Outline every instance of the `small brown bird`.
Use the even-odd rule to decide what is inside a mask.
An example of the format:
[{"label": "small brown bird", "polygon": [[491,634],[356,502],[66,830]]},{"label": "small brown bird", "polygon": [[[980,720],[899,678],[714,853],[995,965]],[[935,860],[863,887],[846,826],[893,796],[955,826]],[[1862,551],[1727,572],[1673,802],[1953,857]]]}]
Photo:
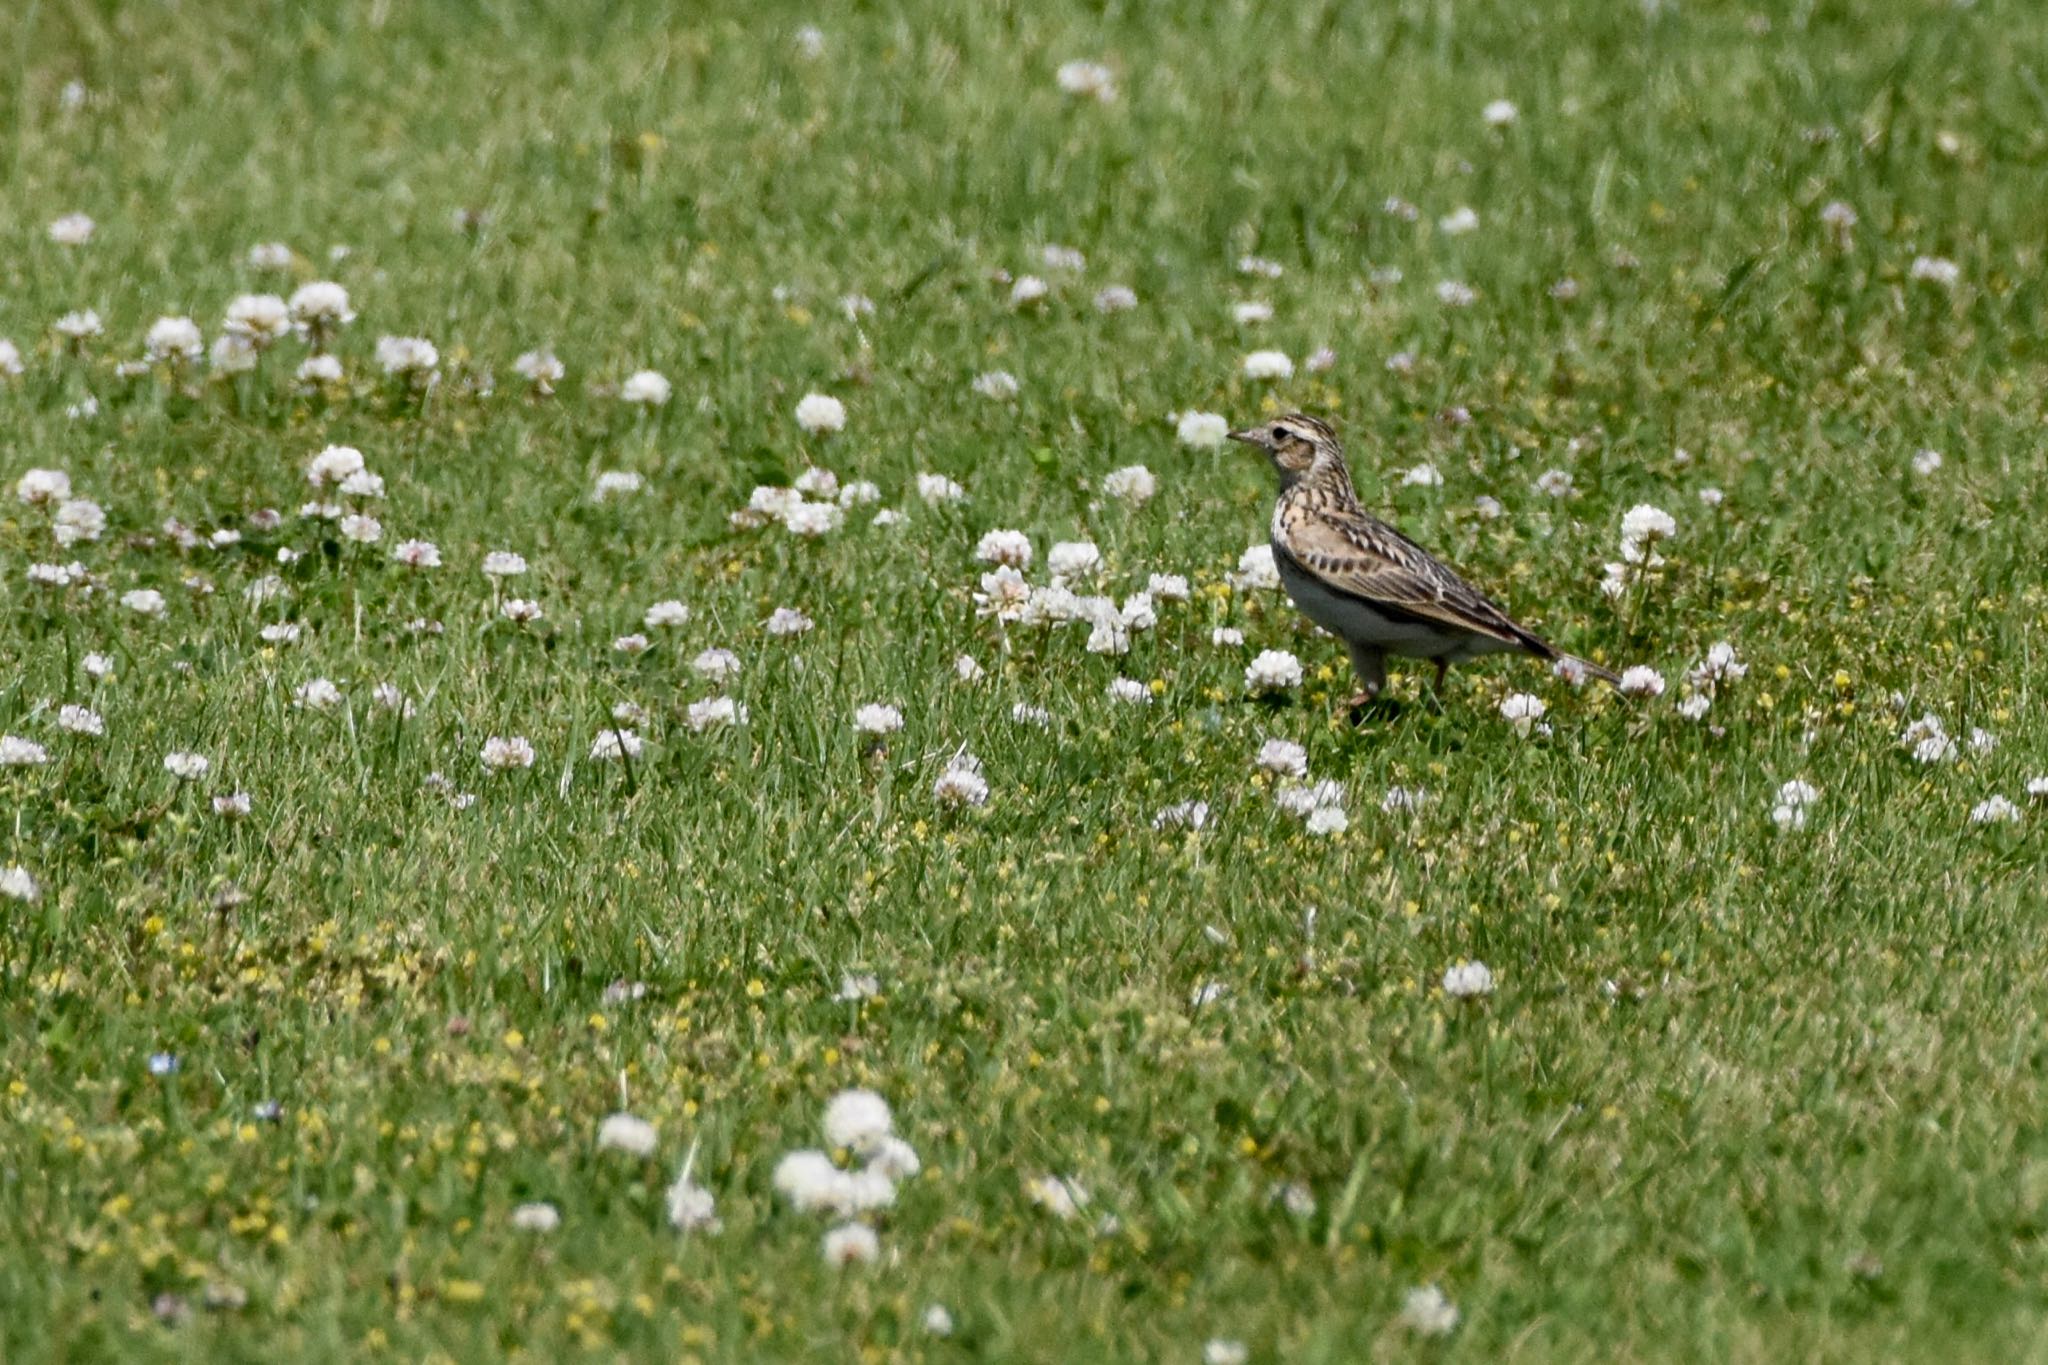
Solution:
[{"label": "small brown bird", "polygon": [[1279,578],[1304,615],[1345,642],[1362,689],[1351,705],[1368,703],[1385,688],[1387,655],[1433,660],[1440,691],[1448,664],[1494,652],[1521,652],[1548,660],[1563,660],[1613,685],[1620,681],[1613,672],[1566,653],[1520,625],[1452,570],[1392,527],[1372,516],[1359,502],[1336,434],[1324,421],[1296,413],[1229,435],[1266,453],[1280,475],[1280,492],[1271,518],[1270,539]]}]

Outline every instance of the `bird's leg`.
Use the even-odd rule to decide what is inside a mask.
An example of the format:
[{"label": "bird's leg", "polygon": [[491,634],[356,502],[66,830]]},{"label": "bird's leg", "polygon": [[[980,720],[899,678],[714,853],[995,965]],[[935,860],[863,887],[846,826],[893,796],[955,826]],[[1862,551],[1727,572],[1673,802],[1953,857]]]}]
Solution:
[{"label": "bird's leg", "polygon": [[1440,699],[1445,686],[1449,661],[1445,658],[1439,657],[1433,661],[1436,670],[1433,688]]},{"label": "bird's leg", "polygon": [[1347,648],[1362,690],[1346,701],[1346,708],[1355,719],[1379,700],[1386,687],[1387,677],[1384,651],[1365,644],[1347,642]]}]

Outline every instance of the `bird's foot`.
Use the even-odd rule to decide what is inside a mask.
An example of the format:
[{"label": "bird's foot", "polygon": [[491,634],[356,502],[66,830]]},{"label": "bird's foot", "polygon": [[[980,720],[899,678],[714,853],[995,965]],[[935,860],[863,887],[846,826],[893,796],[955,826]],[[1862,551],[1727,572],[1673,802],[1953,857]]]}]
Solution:
[{"label": "bird's foot", "polygon": [[1370,720],[1392,720],[1400,714],[1401,707],[1398,701],[1375,692],[1360,691],[1346,701],[1345,706],[1349,721],[1355,725],[1362,724]]}]

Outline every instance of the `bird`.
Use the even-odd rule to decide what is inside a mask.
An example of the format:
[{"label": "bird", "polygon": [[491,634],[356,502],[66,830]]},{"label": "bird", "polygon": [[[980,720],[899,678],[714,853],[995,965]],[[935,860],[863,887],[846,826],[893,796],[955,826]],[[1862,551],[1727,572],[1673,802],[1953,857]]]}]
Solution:
[{"label": "bird", "polygon": [[1440,695],[1449,664],[1492,653],[1517,652],[1560,663],[1615,686],[1621,681],[1614,672],[1563,651],[1520,624],[1457,573],[1392,526],[1371,515],[1359,501],[1336,431],[1319,419],[1295,412],[1227,435],[1266,454],[1280,476],[1268,534],[1282,587],[1307,618],[1344,641],[1362,690],[1348,701],[1353,710],[1375,701],[1386,686],[1388,655],[1433,661]]}]

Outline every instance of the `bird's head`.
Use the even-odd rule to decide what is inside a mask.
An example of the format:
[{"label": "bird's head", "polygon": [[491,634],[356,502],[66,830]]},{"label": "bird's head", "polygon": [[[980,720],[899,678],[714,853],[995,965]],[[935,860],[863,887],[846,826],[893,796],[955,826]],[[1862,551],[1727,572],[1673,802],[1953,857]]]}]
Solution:
[{"label": "bird's head", "polygon": [[1229,433],[1229,439],[1255,447],[1269,458],[1285,480],[1297,478],[1306,473],[1322,458],[1341,459],[1341,447],[1333,430],[1321,420],[1295,412],[1243,430]]}]

